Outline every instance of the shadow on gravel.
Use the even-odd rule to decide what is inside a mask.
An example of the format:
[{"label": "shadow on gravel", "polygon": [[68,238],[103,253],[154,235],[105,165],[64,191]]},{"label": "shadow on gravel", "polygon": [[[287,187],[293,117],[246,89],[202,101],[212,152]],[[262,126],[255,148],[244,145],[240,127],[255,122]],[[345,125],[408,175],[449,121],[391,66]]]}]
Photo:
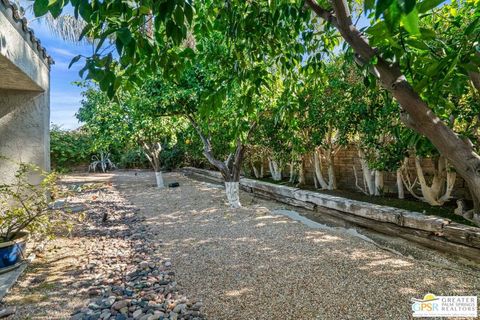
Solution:
[{"label": "shadow on gravel", "polygon": [[242,193],[241,200],[245,207],[237,210],[230,210],[225,204],[223,190],[200,182],[190,180],[177,173],[165,176],[180,182],[180,188],[160,190],[149,188],[145,182],[151,177],[147,174],[133,176],[126,173],[115,176],[115,184],[125,197],[140,208],[146,217],[144,223],[147,233],[157,230],[165,241],[163,251],[178,266],[177,273],[181,286],[187,291],[204,300],[210,316],[215,319],[326,319],[408,319],[411,314],[410,298],[421,297],[427,292],[447,295],[463,293],[467,295],[478,294],[480,279],[472,275],[450,270],[386,251],[369,242],[342,231],[312,229],[286,217],[272,214],[273,209],[288,207],[282,204],[253,198],[250,194]]},{"label": "shadow on gravel", "polygon": [[127,201],[104,179],[109,177],[102,174],[98,180],[93,177],[85,177],[86,183],[82,183],[82,176],[77,176],[63,183],[69,190],[70,196],[64,201],[70,206],[81,204],[87,208],[83,213],[72,213],[81,219],[68,236],[60,235],[49,243],[46,250],[28,269],[12,292],[5,299],[5,306],[16,306],[17,312],[8,319],[113,319],[120,320],[130,318],[135,314],[136,319],[158,319],[165,316],[177,319],[203,319],[200,309],[202,305],[177,293],[175,278],[175,273],[169,260],[154,251],[163,245],[158,238],[153,244],[144,224],[144,218],[138,215],[138,210]]}]

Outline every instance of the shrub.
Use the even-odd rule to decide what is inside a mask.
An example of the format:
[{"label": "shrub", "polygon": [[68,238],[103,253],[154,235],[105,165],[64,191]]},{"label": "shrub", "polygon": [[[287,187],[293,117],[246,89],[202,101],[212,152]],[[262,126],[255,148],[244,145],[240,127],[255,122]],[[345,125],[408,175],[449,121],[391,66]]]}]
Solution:
[{"label": "shrub", "polygon": [[52,168],[58,172],[67,172],[71,171],[71,168],[76,166],[88,164],[90,161],[92,153],[92,148],[91,143],[92,139],[88,133],[82,129],[72,130],[64,130],[57,126],[52,126],[50,131],[51,149],[50,151],[51,155],[51,162]]},{"label": "shrub", "polygon": [[127,149],[121,153],[120,158],[118,162],[118,167],[125,169],[149,168],[150,166],[146,157],[144,153],[140,147],[133,149]]},{"label": "shrub", "polygon": [[[11,184],[0,184],[0,242],[5,242],[14,239],[23,231],[27,231],[34,235],[43,236],[49,236],[53,235],[54,228],[60,222],[59,219],[61,212],[50,209],[48,205],[50,196],[55,196],[57,192],[56,184],[57,176],[53,173],[42,172],[38,167],[29,164],[21,163]],[[41,175],[42,181],[38,184],[32,184],[28,179],[34,175]]]}]

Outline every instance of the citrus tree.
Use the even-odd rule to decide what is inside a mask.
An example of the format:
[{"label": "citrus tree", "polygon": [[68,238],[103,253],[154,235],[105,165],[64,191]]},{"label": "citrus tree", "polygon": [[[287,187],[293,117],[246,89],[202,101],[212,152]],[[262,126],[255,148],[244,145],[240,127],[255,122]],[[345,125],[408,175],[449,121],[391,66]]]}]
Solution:
[{"label": "citrus tree", "polygon": [[127,143],[139,145],[142,149],[151,166],[155,173],[157,187],[161,188],[165,187],[161,169],[162,168],[161,157],[161,152],[166,148],[170,148],[177,143],[177,137],[178,133],[185,129],[186,125],[184,119],[174,116],[158,116],[151,99],[142,89],[130,93],[122,99],[120,103],[122,112],[126,121],[128,128],[124,133]]},{"label": "citrus tree", "polygon": [[[357,3],[344,0],[288,0],[248,2],[237,0],[227,2],[214,0],[197,2],[170,0],[162,1],[85,1],[35,0],[34,9],[37,16],[49,12],[58,17],[65,5],[71,2],[75,11],[86,23],[84,34],[97,40],[97,48],[94,54],[86,59],[85,67],[82,71],[99,80],[101,87],[112,95],[125,77],[137,82],[139,78],[135,71],[138,64],[148,65],[152,70],[165,69],[176,71],[183,67],[183,62],[192,53],[189,47],[173,49],[192,33],[198,39],[216,28],[231,39],[240,66],[246,61],[262,61],[266,55],[279,60],[282,68],[293,71],[309,49],[316,48],[315,52],[333,49],[332,38],[324,35],[335,33],[341,36],[346,44],[355,52],[356,61],[372,74],[400,105],[404,113],[403,121],[415,131],[427,137],[432,143],[466,181],[472,193],[476,211],[480,211],[480,157],[469,140],[459,135],[443,121],[441,115],[429,97],[428,90],[421,85],[441,82],[454,90],[451,85],[460,80],[458,87],[465,87],[472,83],[478,91],[478,56],[479,10],[478,0],[455,1],[448,5],[439,0],[408,1],[400,0],[365,0],[362,4],[370,22],[362,31],[357,26],[353,9],[358,8]],[[430,91],[432,96],[440,96],[440,91]],[[443,34],[454,41],[443,41]],[[115,40],[109,44],[113,34]],[[79,61],[80,55],[72,61]],[[437,66],[430,61],[438,62]]]},{"label": "citrus tree", "polygon": [[[184,71],[179,79],[173,80],[161,74],[153,76],[147,86],[148,93],[154,100],[159,115],[180,115],[189,121],[197,133],[203,145],[203,154],[210,164],[217,168],[224,178],[229,205],[233,208],[237,208],[241,206],[239,198],[239,182],[244,156],[246,143],[257,124],[259,110],[252,103],[256,91],[248,77],[241,79],[232,77],[228,64],[229,54],[226,47],[217,38],[199,43],[195,49],[203,52],[192,66]],[[214,65],[205,63],[214,59],[218,64]],[[251,72],[262,72],[262,70],[254,67]]]},{"label": "citrus tree", "polygon": [[[300,112],[304,113],[302,126],[307,132],[304,141],[308,141],[308,148],[313,151],[315,178],[319,187],[325,189],[332,190],[337,188],[335,172],[335,157],[339,150],[348,143],[345,128],[351,127],[351,107],[355,102],[354,86],[349,78],[356,71],[341,55],[334,58],[323,66],[323,77],[318,77],[307,74],[305,84],[302,88],[298,103]],[[325,177],[323,165],[325,163],[327,175]],[[336,77],[330,77],[333,73]]]},{"label": "citrus tree", "polygon": [[176,134],[185,127],[183,120],[173,117],[159,117],[152,107],[151,101],[141,88],[117,97],[115,101],[109,100],[105,93],[91,85],[84,94],[85,98],[77,115],[79,119],[92,134],[97,144],[104,148],[114,146],[140,146],[155,173],[158,188],[164,188],[164,182],[161,170],[162,165],[160,159],[162,149],[176,143]]},{"label": "citrus tree", "polygon": [[83,124],[83,128],[87,131],[91,139],[92,157],[89,169],[95,171],[99,166],[104,173],[108,169],[112,169],[114,166],[111,156],[111,151],[122,149],[124,145],[123,137],[122,133],[126,131],[126,124],[123,120],[123,117],[119,105],[115,102],[110,100],[105,93],[101,91],[94,85],[84,83],[80,84],[84,89],[82,93],[83,98],[81,102],[81,106],[76,114],[77,119]]}]

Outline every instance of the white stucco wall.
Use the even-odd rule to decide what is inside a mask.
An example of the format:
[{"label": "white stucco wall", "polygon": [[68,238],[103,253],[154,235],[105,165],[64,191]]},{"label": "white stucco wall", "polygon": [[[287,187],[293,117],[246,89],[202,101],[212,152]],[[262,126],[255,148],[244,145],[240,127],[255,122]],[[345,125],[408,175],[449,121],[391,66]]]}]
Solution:
[{"label": "white stucco wall", "polygon": [[25,162],[34,164],[45,170],[50,170],[49,129],[50,113],[49,109],[50,89],[50,72],[49,68],[50,62],[43,49],[21,20],[15,19],[14,11],[10,5],[5,4],[5,0],[0,0],[0,155],[10,160],[0,159],[0,184],[10,181],[14,175],[19,162]]}]

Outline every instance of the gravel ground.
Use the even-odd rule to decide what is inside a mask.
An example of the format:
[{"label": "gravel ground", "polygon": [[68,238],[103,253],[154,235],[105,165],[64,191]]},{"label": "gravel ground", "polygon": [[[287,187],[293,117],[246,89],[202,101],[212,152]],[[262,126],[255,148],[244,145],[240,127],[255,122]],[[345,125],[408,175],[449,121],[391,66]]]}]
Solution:
[{"label": "gravel ground", "polygon": [[71,233],[61,233],[48,245],[46,250],[29,267],[0,307],[0,319],[4,308],[16,311],[8,319],[22,319],[125,320],[129,319],[146,320],[168,319],[175,320],[200,320],[205,318],[201,312],[202,303],[191,299],[177,290],[174,268],[171,261],[164,256],[161,249],[164,245],[157,233],[149,230],[147,235],[143,218],[135,207],[126,201],[112,185],[110,181],[112,176],[107,174],[97,175],[68,176],[62,181],[67,196],[56,202],[56,206],[79,217]]},{"label": "gravel ground", "polygon": [[[76,311],[87,312],[92,303],[104,303],[120,280],[116,277],[141,264],[146,267],[145,261],[162,271],[168,260],[175,272],[176,296],[172,308],[178,303],[186,302],[188,308],[198,302],[209,319],[411,319],[410,302],[411,297],[422,298],[428,291],[438,295],[480,295],[480,276],[474,273],[449,270],[391,253],[342,231],[313,229],[286,217],[273,214],[273,210],[285,208],[282,204],[255,198],[245,193],[241,193],[242,209],[230,210],[226,204],[223,190],[214,185],[189,179],[178,173],[165,174],[166,182],[178,181],[181,187],[161,190],[154,188],[155,181],[152,172],[132,171],[105,175],[74,175],[67,177],[66,182],[80,184],[101,184],[79,193],[70,199],[88,206],[87,219],[68,237],[59,237],[50,244],[43,257],[37,259],[6,299],[5,305],[18,307],[15,316],[8,319],[67,319]],[[125,297],[122,293],[114,292],[116,301],[123,301]],[[109,216],[106,224],[100,221],[106,211]],[[423,257],[432,256],[433,251],[426,249]],[[128,300],[130,311],[139,309]]]},{"label": "gravel ground", "polygon": [[410,301],[412,297],[420,298],[429,292],[439,295],[480,295],[480,274],[443,269],[423,262],[393,254],[345,233],[328,230],[313,229],[285,217],[272,214],[271,210],[286,207],[278,203],[256,199],[246,193],[241,193],[242,209],[232,210],[226,206],[223,191],[207,183],[191,180],[178,173],[166,174],[166,182],[179,181],[180,188],[159,190],[151,187],[154,181],[151,173],[142,172],[136,175],[126,172],[115,175],[114,181],[121,193],[146,215],[146,223],[151,230],[157,230],[165,241],[165,252],[176,267],[178,285],[191,295],[204,301],[206,315],[211,319],[407,319],[411,317]]}]

